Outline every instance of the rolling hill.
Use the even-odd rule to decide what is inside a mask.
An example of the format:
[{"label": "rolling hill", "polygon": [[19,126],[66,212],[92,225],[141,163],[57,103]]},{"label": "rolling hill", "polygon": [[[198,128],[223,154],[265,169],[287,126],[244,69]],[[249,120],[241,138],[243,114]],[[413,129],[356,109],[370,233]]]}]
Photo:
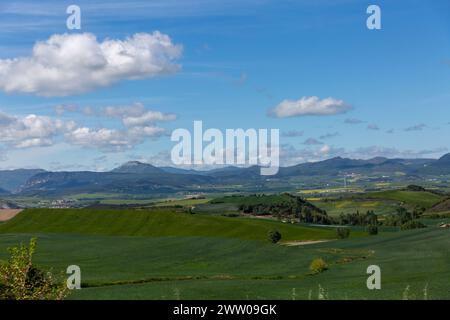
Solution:
[{"label": "rolling hill", "polygon": [[[0,259],[8,259],[7,248],[29,240],[33,236],[38,236],[38,249],[33,261],[40,267],[57,272],[66,270],[67,266],[76,263],[82,270],[82,290],[74,290],[69,299],[318,299],[321,293],[331,299],[449,299],[449,293],[447,279],[450,273],[448,261],[448,249],[450,238],[447,230],[435,227],[401,232],[382,232],[378,236],[354,237],[349,239],[311,244],[302,247],[270,244],[267,240],[260,241],[260,227],[256,227],[261,221],[231,218],[216,219],[212,217],[186,214],[162,220],[163,211],[152,217],[142,212],[125,211],[121,218],[106,211],[66,210],[27,210],[0,226]],[[383,290],[366,290],[367,267],[374,264],[382,267]],[[292,230],[294,238],[307,239],[309,231],[324,232],[320,237],[326,240],[328,230],[275,223],[287,228],[281,232],[286,235]],[[309,269],[310,262],[317,257],[323,258],[328,264],[328,271],[311,276]],[[207,229],[208,225],[218,235],[208,236],[207,230],[197,236],[188,235],[198,228]]]},{"label": "rolling hill", "polygon": [[281,232],[284,240],[311,240],[334,239],[336,234],[333,228],[315,227],[309,227],[266,220],[242,218],[232,218],[204,215],[194,215],[187,213],[161,209],[153,210],[119,210],[61,209],[26,209],[5,224],[0,225],[0,233],[69,233],[94,235],[127,236],[163,237],[172,236],[192,236],[238,238],[238,239],[267,241],[267,232],[275,228]]},{"label": "rolling hill", "polygon": [[447,198],[435,204],[430,208],[427,211],[427,213],[445,213],[450,212],[450,198]]}]

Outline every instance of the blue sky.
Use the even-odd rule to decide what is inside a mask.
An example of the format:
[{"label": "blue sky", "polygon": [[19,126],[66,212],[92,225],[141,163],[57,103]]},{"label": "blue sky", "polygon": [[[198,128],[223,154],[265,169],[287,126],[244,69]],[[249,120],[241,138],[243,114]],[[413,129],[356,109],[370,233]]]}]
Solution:
[{"label": "blue sky", "polygon": [[[358,0],[318,1],[243,0],[215,1],[196,0],[116,1],[57,1],[2,1],[0,5],[0,76],[0,124],[0,168],[37,167],[54,170],[107,170],[126,161],[139,160],[161,165],[171,165],[167,154],[174,144],[168,135],[175,128],[192,128],[194,120],[202,120],[206,128],[280,128],[283,165],[341,156],[364,159],[376,156],[399,157],[438,157],[447,152],[450,129],[450,3],[446,1],[362,1]],[[154,30],[170,38],[170,47],[165,52],[162,71],[150,71],[134,80],[134,69],[114,76],[110,82],[86,82],[87,89],[74,82],[80,74],[76,69],[73,83],[63,77],[53,84],[34,74],[20,76],[21,65],[15,64],[7,70],[8,60],[17,58],[27,64],[37,41],[44,42],[56,35],[68,34],[68,42],[75,35],[94,34],[97,42],[126,40],[137,33],[153,34]],[[331,114],[299,114],[292,116],[270,116],[269,112],[286,100],[297,102],[316,96],[319,102],[331,97],[333,104],[348,106]],[[138,106],[140,118],[149,111],[156,117],[145,125],[155,131],[145,134],[123,123],[133,107]],[[73,31],[66,28],[66,7],[72,3],[80,6],[82,13],[82,29]],[[379,5],[382,13],[382,30],[368,30],[366,8],[371,4]],[[124,139],[126,146],[110,146],[105,139]],[[104,111],[107,106],[123,112],[114,116]],[[80,138],[82,130],[89,133]]]}]

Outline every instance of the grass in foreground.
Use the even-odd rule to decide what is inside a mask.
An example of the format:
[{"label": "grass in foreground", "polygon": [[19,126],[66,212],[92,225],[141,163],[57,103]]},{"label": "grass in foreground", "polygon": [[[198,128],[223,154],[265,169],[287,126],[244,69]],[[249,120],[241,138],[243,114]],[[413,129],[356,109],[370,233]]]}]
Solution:
[{"label": "grass in foreground", "polygon": [[[423,299],[425,287],[428,299],[450,299],[450,286],[446,280],[450,275],[450,238],[447,230],[428,228],[426,229],[382,234],[377,236],[335,241],[302,247],[289,247],[270,244],[266,242],[215,237],[139,237],[44,234],[39,235],[39,249],[35,261],[39,265],[63,271],[69,264],[78,264],[82,270],[83,289],[75,292],[69,298],[78,299],[292,299],[317,299],[320,284],[329,299],[402,299],[406,293],[408,299]],[[369,291],[366,286],[366,268],[372,264],[379,265],[382,271],[382,291]],[[11,235],[4,234],[0,236],[0,259],[5,257],[5,247],[29,239],[30,234]],[[309,262],[318,257],[323,258],[329,266],[328,270],[318,275],[310,275]]]}]

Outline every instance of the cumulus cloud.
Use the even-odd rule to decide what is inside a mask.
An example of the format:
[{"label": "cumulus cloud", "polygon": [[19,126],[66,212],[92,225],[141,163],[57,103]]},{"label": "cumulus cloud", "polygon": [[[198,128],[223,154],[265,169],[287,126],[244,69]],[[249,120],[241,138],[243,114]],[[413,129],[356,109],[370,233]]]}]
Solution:
[{"label": "cumulus cloud", "polygon": [[344,113],[352,109],[350,105],[341,100],[336,99],[331,97],[322,99],[316,96],[309,97],[303,97],[298,100],[284,100],[273,109],[269,110],[268,115],[279,118],[306,116],[316,115],[314,116],[322,116],[339,114]]},{"label": "cumulus cloud", "polygon": [[101,115],[103,115],[109,117],[116,117],[120,118],[129,117],[136,117],[141,115],[145,112],[145,108],[143,104],[141,103],[134,103],[134,104],[123,106],[108,106],[102,109]]},{"label": "cumulus cloud", "polygon": [[147,138],[156,138],[160,137],[166,133],[166,129],[156,126],[156,122],[174,121],[177,115],[171,114],[165,114],[158,111],[148,110],[140,102],[132,105],[115,107],[111,106],[105,108],[96,115],[101,115],[120,119],[124,125],[124,129],[118,129],[104,128],[94,129],[86,127],[80,127],[72,131],[65,134],[66,140],[72,144],[85,147],[96,148],[105,152],[117,152],[132,148],[136,145],[141,143]]},{"label": "cumulus cloud", "polygon": [[[66,121],[45,116],[29,115],[20,117],[10,115],[0,112],[0,147],[4,145],[10,148],[24,148],[48,146],[54,144],[55,139],[59,138],[67,143],[88,148],[95,148],[104,152],[117,152],[132,148],[136,145],[142,143],[147,139],[155,139],[167,134],[165,129],[157,126],[158,122],[172,121],[176,119],[175,115],[147,109],[141,104],[135,104],[127,107],[109,107],[102,110],[102,114],[118,118],[122,124],[113,128],[91,128],[79,125],[73,121]],[[60,106],[55,109],[64,112],[85,112],[84,110],[75,106]]]},{"label": "cumulus cloud", "polygon": [[128,106],[110,106],[103,108],[100,114],[101,115],[109,117],[120,118],[125,126],[129,127],[144,126],[158,122],[166,122],[173,121],[177,119],[177,115],[170,113],[164,113],[157,111],[146,109],[142,103],[135,103]]},{"label": "cumulus cloud", "polygon": [[0,143],[16,148],[25,148],[51,145],[54,137],[61,133],[66,132],[75,128],[76,124],[72,121],[65,122],[58,119],[53,119],[46,116],[40,116],[32,114],[21,117],[8,115],[4,113],[0,113]]},{"label": "cumulus cloud", "polygon": [[157,127],[141,127],[133,128],[130,130],[121,130],[105,128],[95,129],[85,127],[81,127],[65,134],[66,142],[79,146],[99,149],[100,151],[107,152],[117,152],[133,148],[137,144],[142,143],[145,138],[155,138],[160,136],[165,133],[165,129]]},{"label": "cumulus cloud", "polygon": [[123,122],[126,126],[130,127],[146,125],[147,124],[157,122],[174,121],[177,117],[173,114],[164,114],[158,111],[148,111],[138,116],[134,116],[126,117],[123,118]]},{"label": "cumulus cloud", "polygon": [[182,56],[182,46],[174,44],[168,36],[157,31],[152,33],[138,33],[124,40],[117,40],[107,39],[100,43],[92,33],[52,35],[48,40],[36,43],[33,48],[31,56],[11,59],[0,59],[0,89],[8,93],[26,93],[44,96],[64,96],[86,92],[101,87],[105,87],[121,80],[140,79],[175,73],[180,67],[174,62]]}]

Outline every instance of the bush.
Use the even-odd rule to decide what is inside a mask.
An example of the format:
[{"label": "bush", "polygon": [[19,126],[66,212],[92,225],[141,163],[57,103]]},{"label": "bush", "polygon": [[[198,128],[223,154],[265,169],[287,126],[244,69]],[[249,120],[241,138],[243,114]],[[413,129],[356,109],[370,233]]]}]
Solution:
[{"label": "bush", "polygon": [[367,231],[369,235],[377,235],[378,233],[378,226],[374,225],[370,225],[367,227]]},{"label": "bush", "polygon": [[65,282],[58,284],[50,272],[44,272],[36,268],[32,263],[32,258],[36,248],[36,239],[31,239],[28,247],[22,244],[19,246],[8,249],[12,257],[5,263],[0,264],[0,299],[15,300],[62,300],[67,294],[67,288]]},{"label": "bush", "polygon": [[270,230],[268,234],[269,241],[275,244],[279,242],[281,239],[281,233],[276,230]]},{"label": "bush", "polygon": [[338,227],[336,230],[337,237],[340,239],[345,239],[349,237],[350,233],[350,229],[348,228],[346,228]]},{"label": "bush", "polygon": [[315,258],[311,263],[309,268],[312,273],[315,274],[321,273],[326,270],[328,269],[328,267],[325,261],[321,258]]},{"label": "bush", "polygon": [[407,222],[402,225],[401,226],[401,230],[409,230],[414,229],[425,228],[426,226],[422,223],[416,220],[412,220]]}]

